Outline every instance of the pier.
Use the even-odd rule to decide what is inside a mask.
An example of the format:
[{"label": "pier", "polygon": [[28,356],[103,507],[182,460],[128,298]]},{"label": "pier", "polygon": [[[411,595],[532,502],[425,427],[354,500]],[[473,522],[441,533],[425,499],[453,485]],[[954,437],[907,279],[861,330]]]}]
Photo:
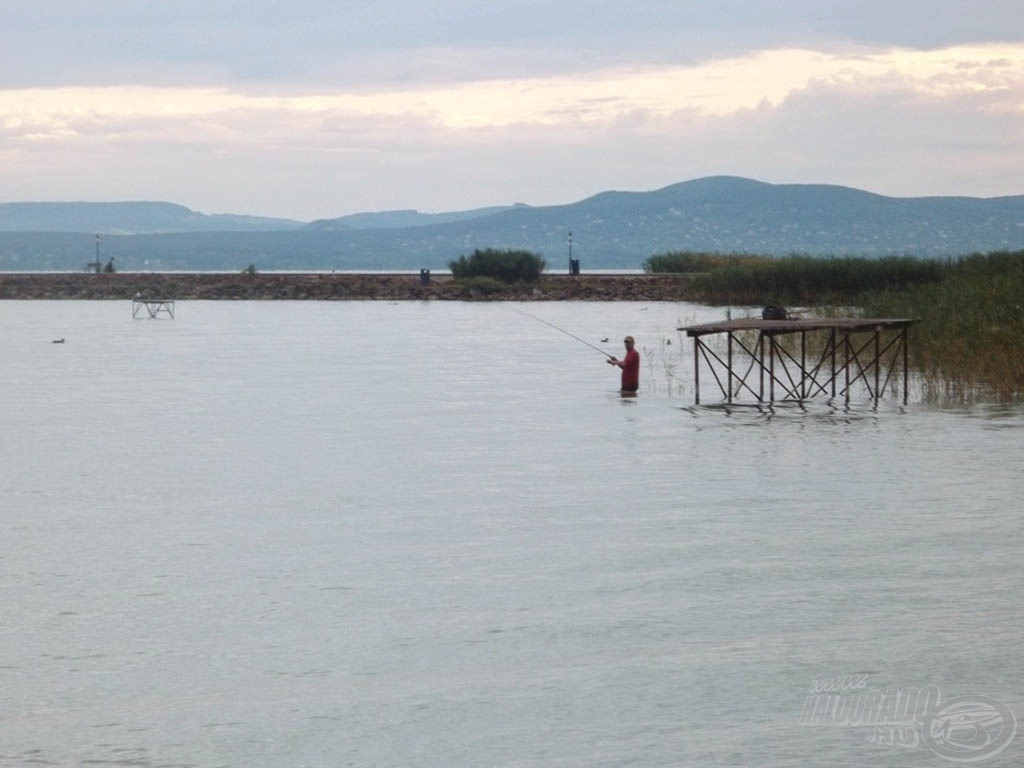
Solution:
[{"label": "pier", "polygon": [[172,319],[174,318],[175,306],[174,300],[156,299],[146,299],[135,297],[132,301],[132,318],[136,319],[142,314],[146,314],[151,318],[157,318],[164,315]]},{"label": "pier", "polygon": [[[758,402],[803,401],[817,396],[842,397],[848,403],[855,388],[863,388],[876,404],[898,370],[902,368],[902,400],[908,401],[908,330],[914,320],[901,318],[842,318],[766,320],[758,317],[708,323],[678,328],[694,341],[694,381],[695,403],[700,404],[700,380],[702,363],[708,368],[726,401],[730,404],[744,396]],[[709,344],[710,337],[721,339],[724,334],[724,344]]]}]

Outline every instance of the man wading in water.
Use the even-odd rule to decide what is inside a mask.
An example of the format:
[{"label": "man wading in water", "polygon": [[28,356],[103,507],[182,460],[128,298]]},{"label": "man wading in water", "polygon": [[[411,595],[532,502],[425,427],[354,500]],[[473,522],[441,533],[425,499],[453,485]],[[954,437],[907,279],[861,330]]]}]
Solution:
[{"label": "man wading in water", "polygon": [[634,348],[634,340],[632,336],[625,336],[624,343],[627,351],[624,359],[620,361],[614,357],[610,357],[607,362],[622,369],[621,380],[621,391],[625,393],[634,393],[638,391],[639,381],[640,357],[638,352]]}]

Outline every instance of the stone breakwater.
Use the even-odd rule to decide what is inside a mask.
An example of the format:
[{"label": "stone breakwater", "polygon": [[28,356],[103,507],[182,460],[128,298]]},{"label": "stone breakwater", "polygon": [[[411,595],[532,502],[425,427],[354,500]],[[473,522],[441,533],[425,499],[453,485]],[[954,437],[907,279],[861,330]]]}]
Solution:
[{"label": "stone breakwater", "polygon": [[485,294],[478,288],[461,284],[447,275],[431,275],[428,284],[423,285],[419,274],[345,273],[259,273],[255,274],[201,273],[0,273],[0,299],[93,300],[129,300],[135,297],[168,300],[509,300],[680,301],[694,298],[687,295],[688,278],[674,275],[546,275],[535,285]]}]

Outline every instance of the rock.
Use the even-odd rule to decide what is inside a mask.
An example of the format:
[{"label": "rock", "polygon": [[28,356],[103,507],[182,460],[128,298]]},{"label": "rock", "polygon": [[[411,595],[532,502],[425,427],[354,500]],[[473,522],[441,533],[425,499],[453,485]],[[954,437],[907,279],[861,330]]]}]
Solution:
[{"label": "rock", "polygon": [[[257,274],[191,273],[119,273],[98,275],[91,273],[0,273],[0,299],[70,299],[95,300],[143,298],[177,300],[197,299],[212,300],[465,300],[467,296],[462,286],[448,275],[433,275],[429,285],[421,284],[418,274],[336,273]],[[545,275],[537,286],[511,287],[498,293],[473,295],[474,301],[509,300],[545,301],[558,300],[607,301],[678,301],[692,299],[687,290],[689,283],[686,277],[641,274],[637,275]]]}]

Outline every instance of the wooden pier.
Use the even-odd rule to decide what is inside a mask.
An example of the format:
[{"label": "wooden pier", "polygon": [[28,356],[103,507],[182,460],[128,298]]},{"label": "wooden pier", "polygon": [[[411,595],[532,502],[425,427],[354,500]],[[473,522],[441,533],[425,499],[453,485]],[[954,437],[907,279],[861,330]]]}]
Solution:
[{"label": "wooden pier", "polygon": [[156,299],[146,299],[139,297],[135,297],[132,301],[132,318],[137,319],[140,315],[145,314],[152,318],[157,318],[164,315],[172,319],[174,318],[175,306],[174,300]]},{"label": "wooden pier", "polygon": [[[745,318],[678,328],[694,340],[695,402],[700,404],[700,378],[702,361],[706,364],[728,404],[746,394],[757,402],[802,401],[821,395],[844,398],[847,404],[855,387],[863,387],[876,404],[897,370],[902,367],[902,397],[905,404],[908,399],[908,330],[914,320],[898,318],[838,318],[773,320]],[[724,350],[716,343],[717,350],[708,344],[707,337],[726,335]]]}]

